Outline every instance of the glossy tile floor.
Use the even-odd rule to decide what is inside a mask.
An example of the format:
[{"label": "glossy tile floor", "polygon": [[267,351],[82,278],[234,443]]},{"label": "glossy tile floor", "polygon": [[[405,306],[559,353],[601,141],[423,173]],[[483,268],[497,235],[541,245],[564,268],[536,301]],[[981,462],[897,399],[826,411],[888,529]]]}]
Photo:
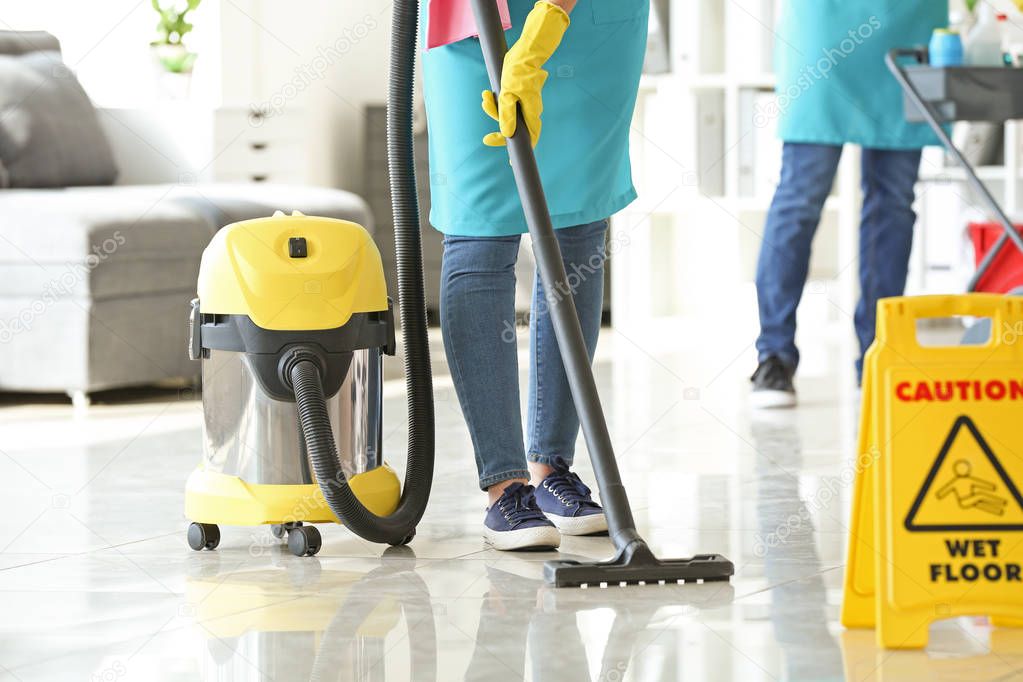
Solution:
[{"label": "glossy tile floor", "polygon": [[[485,502],[476,490],[469,443],[449,381],[438,371],[438,470],[431,507],[410,549],[385,551],[338,528],[324,527],[324,547],[316,558],[295,558],[274,542],[266,529],[225,528],[219,550],[195,554],[186,545],[182,512],[184,479],[200,457],[200,404],[189,390],[132,394],[78,413],[62,403],[8,402],[0,410],[0,507],[0,679],[7,680],[596,680],[1023,680],[1023,632],[992,629],[980,618],[935,624],[926,652],[883,652],[875,648],[872,632],[843,630],[838,623],[850,491],[840,473],[855,459],[856,394],[847,361],[851,348],[825,332],[806,338],[799,410],[754,418],[744,406],[752,330],[745,328],[711,341],[697,321],[673,321],[643,332],[606,331],[596,366],[623,474],[641,531],[663,557],[720,551],[737,564],[732,583],[555,591],[541,584],[542,562],[553,554],[496,554],[477,539]],[[386,444],[392,461],[402,462],[404,445],[404,404],[398,384],[388,387]],[[612,552],[607,538],[569,538],[561,554],[604,558]]]}]

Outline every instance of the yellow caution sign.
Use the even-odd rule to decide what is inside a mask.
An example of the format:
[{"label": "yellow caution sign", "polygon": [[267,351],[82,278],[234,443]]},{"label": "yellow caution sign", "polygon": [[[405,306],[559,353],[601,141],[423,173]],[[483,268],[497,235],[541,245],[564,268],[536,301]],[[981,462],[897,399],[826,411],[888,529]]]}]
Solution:
[{"label": "yellow caution sign", "polygon": [[[842,619],[846,627],[877,627],[877,644],[887,648],[921,648],[927,644],[929,624],[935,620],[964,615],[990,615],[1000,624],[1018,624],[1023,612],[1023,376],[1023,298],[977,294],[885,299],[879,303],[876,340],[865,358],[859,454],[857,462]],[[992,333],[986,345],[925,347],[917,339],[918,319],[960,317],[990,318]]]}]

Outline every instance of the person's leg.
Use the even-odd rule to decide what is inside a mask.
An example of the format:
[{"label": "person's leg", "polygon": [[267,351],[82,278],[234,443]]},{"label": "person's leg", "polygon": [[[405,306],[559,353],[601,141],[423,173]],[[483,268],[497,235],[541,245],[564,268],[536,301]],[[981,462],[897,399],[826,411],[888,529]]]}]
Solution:
[{"label": "person's leg", "polygon": [[796,394],[793,379],[799,360],[799,354],[795,342],[797,309],[803,293],[808,272],[812,240],[819,224],[822,210],[834,180],[842,150],[841,146],[784,143],[781,178],[768,212],[756,275],[760,330],[756,343],[758,354],[758,366],[751,378],[750,405],[756,408],[786,408],[796,405]]},{"label": "person's leg", "polygon": [[559,546],[561,536],[538,508],[532,488],[527,485],[529,476],[523,442],[516,343],[506,340],[505,329],[515,324],[515,267],[520,237],[497,238],[446,237],[444,244],[441,284],[441,321],[445,350],[453,382],[472,440],[481,489],[488,492],[489,505],[484,524],[484,539],[498,549],[518,549]]},{"label": "person's leg", "polygon": [[500,495],[500,491],[514,480],[525,482],[529,478],[523,443],[516,345],[501,338],[506,325],[515,325],[515,266],[520,240],[518,236],[503,238],[473,238],[447,236],[444,241],[441,281],[441,322],[445,351],[456,393],[472,439],[481,489]]},{"label": "person's leg", "polygon": [[921,157],[920,150],[885,150],[864,148],[862,152],[862,184],[864,196],[861,218],[859,257],[859,270],[861,297],[855,312],[855,325],[861,352],[856,364],[857,373],[862,374],[862,355],[874,340],[877,302],[880,298],[903,295],[905,289],[916,215],[912,208]]},{"label": "person's leg", "polygon": [[[591,500],[589,489],[570,471],[580,426],[550,315],[550,303],[538,274],[535,278],[530,330],[531,361],[527,417],[527,456],[532,483],[536,486],[539,505],[564,534],[587,534],[606,530],[606,521],[599,506]],[[559,300],[569,295],[573,297],[591,363],[600,331],[603,301],[607,219],[586,225],[560,229],[556,233],[567,275],[566,290],[552,292],[552,298]]]},{"label": "person's leg", "polygon": [[842,150],[841,146],[792,143],[784,143],[781,177],[768,212],[757,268],[756,283],[761,331],[756,343],[760,362],[774,355],[794,368],[798,365],[799,355],[795,344],[796,312],[807,280],[812,240],[819,224],[824,204],[833,184]]}]

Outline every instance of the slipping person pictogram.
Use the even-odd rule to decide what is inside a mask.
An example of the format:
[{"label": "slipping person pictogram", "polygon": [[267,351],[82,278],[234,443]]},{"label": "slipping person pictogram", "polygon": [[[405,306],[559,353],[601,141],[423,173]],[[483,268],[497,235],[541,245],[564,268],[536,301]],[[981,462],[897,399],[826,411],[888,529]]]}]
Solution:
[{"label": "slipping person pictogram", "polygon": [[944,486],[936,492],[936,496],[940,500],[946,497],[950,494],[954,494],[959,506],[964,509],[975,509],[999,516],[1004,515],[1008,500],[993,494],[998,489],[994,483],[972,476],[972,465],[966,459],[960,459],[955,463],[954,468],[955,477]]},{"label": "slipping person pictogram", "polygon": [[933,463],[927,472],[904,521],[905,528],[912,532],[989,531],[1023,530],[1023,496],[1012,477],[970,416],[961,415],[955,421]]}]

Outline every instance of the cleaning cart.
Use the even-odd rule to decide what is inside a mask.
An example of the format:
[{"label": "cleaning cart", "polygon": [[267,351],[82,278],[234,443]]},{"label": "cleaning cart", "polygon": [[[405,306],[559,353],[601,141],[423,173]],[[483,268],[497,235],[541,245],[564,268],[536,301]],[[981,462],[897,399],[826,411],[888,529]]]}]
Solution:
[{"label": "cleaning cart", "polygon": [[[968,286],[968,292],[982,291],[1004,293],[1023,284],[1023,236],[981,180],[961,150],[957,148],[944,125],[957,121],[1002,123],[1023,118],[1023,68],[950,66],[934,67],[928,65],[928,52],[926,48],[891,50],[886,58],[886,64],[904,90],[906,119],[912,122],[926,122],[934,131],[948,151],[964,169],[967,180],[997,222],[1002,234],[992,238],[989,230],[974,229],[972,236],[978,259],[977,268]],[[910,57],[916,61],[905,66],[899,61]],[[1006,247],[1010,240],[1016,252],[1007,251]],[[1007,180],[1015,183],[1016,177]]]}]

